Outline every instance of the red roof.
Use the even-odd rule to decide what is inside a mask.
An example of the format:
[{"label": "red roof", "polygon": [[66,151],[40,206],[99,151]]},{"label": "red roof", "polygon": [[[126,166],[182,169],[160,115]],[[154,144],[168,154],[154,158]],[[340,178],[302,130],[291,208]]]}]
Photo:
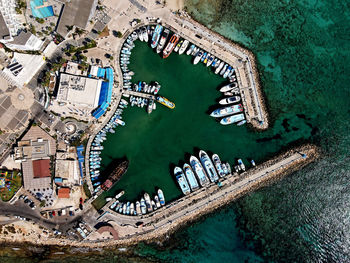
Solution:
[{"label": "red roof", "polygon": [[40,178],[49,177],[51,176],[50,171],[50,161],[49,159],[46,159],[42,160],[38,160],[32,161],[33,169],[33,177],[36,178]]},{"label": "red roof", "polygon": [[58,198],[69,198],[70,196],[70,188],[62,188],[58,189]]}]

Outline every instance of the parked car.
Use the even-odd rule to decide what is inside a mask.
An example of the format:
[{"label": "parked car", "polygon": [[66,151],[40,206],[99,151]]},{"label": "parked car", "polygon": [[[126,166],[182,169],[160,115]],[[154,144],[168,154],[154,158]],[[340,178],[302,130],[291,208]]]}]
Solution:
[{"label": "parked car", "polygon": [[54,211],[52,211],[52,215],[55,216],[56,216],[56,212]]},{"label": "parked car", "polygon": [[62,212],[60,211],[57,212],[59,217],[60,216],[62,215]]},{"label": "parked car", "polygon": [[48,213],[50,218],[53,218],[53,214],[54,213],[50,212]]}]

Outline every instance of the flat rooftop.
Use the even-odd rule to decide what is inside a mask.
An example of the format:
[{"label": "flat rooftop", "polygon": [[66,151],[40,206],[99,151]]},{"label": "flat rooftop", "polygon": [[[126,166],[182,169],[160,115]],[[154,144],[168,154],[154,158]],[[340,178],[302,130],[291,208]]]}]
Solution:
[{"label": "flat rooftop", "polygon": [[94,79],[82,76],[72,75],[64,73],[61,73],[59,87],[57,97],[57,102],[62,102],[69,103],[75,105],[80,105],[95,108],[98,106],[99,97],[101,89],[102,80]]},{"label": "flat rooftop", "polygon": [[88,23],[94,12],[97,4],[97,0],[72,0],[65,4],[63,10],[61,17],[60,17],[58,26],[56,32],[65,37],[68,32],[67,26],[76,26],[84,29],[87,27]]},{"label": "flat rooftop", "polygon": [[9,30],[4,19],[2,14],[1,13],[0,11],[0,39],[5,39],[5,40],[11,37],[10,34]]}]

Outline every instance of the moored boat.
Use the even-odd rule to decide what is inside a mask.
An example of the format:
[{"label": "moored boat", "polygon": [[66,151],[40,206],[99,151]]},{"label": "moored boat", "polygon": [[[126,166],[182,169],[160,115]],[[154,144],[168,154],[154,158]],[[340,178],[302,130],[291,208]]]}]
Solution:
[{"label": "moored boat", "polygon": [[191,55],[196,46],[193,44],[192,44],[190,48],[187,50],[186,55]]},{"label": "moored boat", "polygon": [[208,178],[205,172],[205,171],[202,166],[198,159],[194,156],[191,156],[190,159],[190,164],[193,170],[197,176],[199,180],[199,182],[201,186],[205,186],[209,184],[210,183]]},{"label": "moored boat", "polygon": [[238,162],[237,160],[239,167],[240,165],[241,170],[244,171],[246,170],[245,166],[242,160],[243,159],[238,159]]},{"label": "moored boat", "polygon": [[222,60],[221,62],[217,68],[216,67],[215,74],[219,74],[219,73],[223,67],[224,66],[224,62]]},{"label": "moored boat", "polygon": [[141,198],[140,206],[141,212],[142,214],[146,214],[147,212],[146,203],[144,198]]},{"label": "moored boat", "polygon": [[179,50],[179,55],[183,54],[187,48],[189,44],[189,41],[188,40],[184,40]]},{"label": "moored boat", "polygon": [[203,56],[203,51],[201,50],[200,49],[197,53],[195,58],[194,59],[193,63],[194,65],[198,64],[201,59]]},{"label": "moored boat", "polygon": [[160,203],[163,207],[165,204],[165,200],[163,192],[161,189],[158,189],[157,193],[159,198]]},{"label": "moored boat", "polygon": [[214,166],[211,160],[208,155],[205,151],[201,150],[199,154],[200,160],[202,164],[203,168],[204,168],[211,181],[212,182],[216,182],[219,178]]},{"label": "moored boat", "polygon": [[198,189],[199,187],[199,185],[195,176],[189,164],[185,163],[183,167],[183,170],[192,191],[194,191]]},{"label": "moored boat", "polygon": [[165,28],[161,36],[161,40],[160,38],[159,43],[156,50],[157,53],[160,53],[164,47],[167,39],[169,35],[170,32],[169,29]]},{"label": "moored boat", "polygon": [[150,197],[148,193],[145,193],[144,195],[145,203],[146,201],[147,212],[152,212],[153,210],[151,205],[151,201]]},{"label": "moored boat", "polygon": [[115,168],[101,187],[104,191],[106,191],[113,187],[113,185],[119,181],[121,177],[125,174],[128,168],[129,163],[128,161],[124,161]]},{"label": "moored boat", "polygon": [[180,40],[177,44],[174,49],[174,52],[178,52],[183,43],[184,40]]},{"label": "moored boat", "polygon": [[238,96],[232,96],[232,97],[221,99],[219,102],[219,104],[224,105],[236,103],[240,101],[242,99]]},{"label": "moored boat", "polygon": [[237,113],[242,112],[243,110],[243,108],[241,104],[237,104],[237,105],[228,106],[226,107],[217,109],[213,111],[210,115],[210,116],[215,117],[223,117]]},{"label": "moored boat", "polygon": [[141,215],[142,214],[140,202],[138,201],[136,201],[136,211],[137,215]]},{"label": "moored boat", "polygon": [[158,195],[155,195],[154,199],[157,207],[158,208],[162,207],[161,206]]},{"label": "moored boat", "polygon": [[175,104],[167,99],[163,97],[159,96],[157,96],[156,99],[158,102],[167,107],[171,109],[174,109],[175,108]]},{"label": "moored boat", "polygon": [[245,119],[243,112],[242,114],[239,114],[226,117],[220,120],[220,124],[225,125],[227,125],[239,122]]},{"label": "moored boat", "polygon": [[174,174],[179,185],[184,195],[186,195],[190,193],[190,188],[187,181],[181,168],[177,167],[175,167],[174,172]]},{"label": "moored boat", "polygon": [[222,164],[220,159],[218,155],[217,154],[213,154],[212,157],[213,162],[218,173],[220,177],[222,177],[226,175],[222,166]]},{"label": "moored boat", "polygon": [[172,35],[167,45],[163,51],[163,58],[167,58],[172,52],[174,49],[176,45],[179,40],[179,36],[177,34],[173,34],[175,35]]}]

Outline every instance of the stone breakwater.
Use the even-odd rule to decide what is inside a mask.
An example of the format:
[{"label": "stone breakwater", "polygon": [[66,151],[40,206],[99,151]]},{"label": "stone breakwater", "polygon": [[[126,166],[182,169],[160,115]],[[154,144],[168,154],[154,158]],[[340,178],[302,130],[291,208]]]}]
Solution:
[{"label": "stone breakwater", "polygon": [[[15,240],[8,235],[1,235],[0,240],[3,242],[15,243],[24,242],[40,245],[51,245],[77,247],[84,247],[88,248],[126,246],[133,245],[142,241],[151,242],[165,238],[178,229],[219,208],[224,206],[248,193],[266,185],[286,175],[296,171],[315,160],[320,154],[319,149],[313,145],[305,145],[288,151],[270,160],[265,162],[250,170],[238,176],[232,176],[226,179],[225,185],[219,189],[215,184],[206,190],[207,194],[204,198],[189,197],[188,202],[176,203],[173,207],[173,213],[167,217],[160,213],[155,213],[147,218],[144,218],[144,227],[133,227],[129,234],[118,240],[86,241],[72,241],[67,239],[55,237],[49,237],[42,239],[32,238],[28,236]],[[166,213],[167,209],[162,211]]]}]

